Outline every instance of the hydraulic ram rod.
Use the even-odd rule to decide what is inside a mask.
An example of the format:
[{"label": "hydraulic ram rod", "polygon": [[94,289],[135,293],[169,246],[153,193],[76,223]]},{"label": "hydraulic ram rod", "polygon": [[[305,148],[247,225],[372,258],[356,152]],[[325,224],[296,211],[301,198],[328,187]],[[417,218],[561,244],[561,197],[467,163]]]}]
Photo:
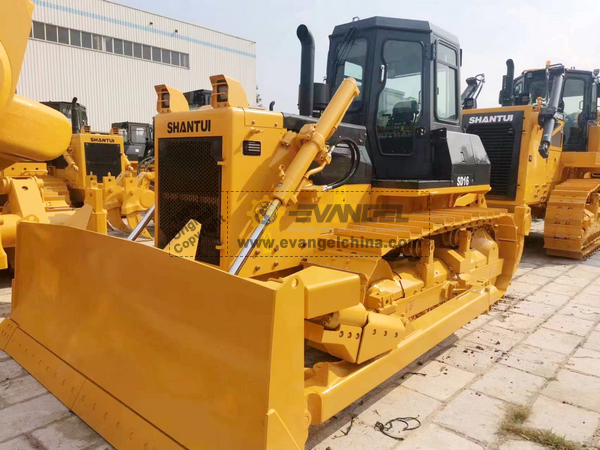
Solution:
[{"label": "hydraulic ram rod", "polygon": [[348,78],[343,81],[315,126],[308,134],[308,138],[300,148],[286,171],[284,180],[276,186],[272,194],[272,200],[260,224],[255,228],[231,266],[229,273],[237,275],[240,271],[270,222],[272,217],[281,205],[286,206],[307,181],[307,173],[313,161],[325,147],[326,143],[337,129],[352,102],[360,93],[354,78]]},{"label": "hydraulic ram rod", "polygon": [[127,238],[127,240],[131,241],[135,241],[153,218],[154,217],[155,205],[152,206],[145,214],[142,219],[137,225]]},{"label": "hydraulic ram rod", "polygon": [[549,155],[549,148],[551,144],[552,137],[556,123],[559,104],[565,77],[565,68],[561,65],[550,69],[550,79],[552,79],[552,88],[548,105],[541,110],[539,116],[540,124],[544,130],[539,148],[539,152],[542,157],[547,159]]}]

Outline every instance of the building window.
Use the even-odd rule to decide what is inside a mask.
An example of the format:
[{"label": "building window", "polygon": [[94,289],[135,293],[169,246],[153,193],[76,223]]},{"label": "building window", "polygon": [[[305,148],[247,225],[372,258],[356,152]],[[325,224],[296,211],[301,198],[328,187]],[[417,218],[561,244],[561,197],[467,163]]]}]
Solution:
[{"label": "building window", "polygon": [[159,48],[153,47],[152,50],[152,60],[157,62],[161,62],[161,49]]},{"label": "building window", "polygon": [[123,54],[123,41],[119,39],[115,39],[113,40],[114,44],[114,53],[119,54]]},{"label": "building window", "polygon": [[147,60],[151,60],[151,47],[149,46],[144,45],[143,48],[143,59]]},{"label": "building window", "polygon": [[107,52],[170,65],[189,68],[189,54],[141,44],[73,29],[66,28],[40,22],[33,21],[29,36],[34,39],[46,40],[46,41],[101,51],[103,50]]},{"label": "building window", "polygon": [[58,30],[58,39],[59,43],[64,44],[69,44],[69,31],[67,28],[59,27]]},{"label": "building window", "polygon": [[70,33],[70,35],[71,45],[76,46],[81,46],[81,32],[77,30],[72,30],[71,28]]},{"label": "building window", "polygon": [[58,42],[58,29],[56,26],[52,25],[46,24],[46,40],[53,42]]},{"label": "building window", "polygon": [[45,27],[43,23],[33,21],[33,37],[36,39],[40,39],[44,40],[45,38]]},{"label": "building window", "polygon": [[91,49],[92,47],[92,37],[91,33],[83,32],[82,33],[82,46],[85,48]]},{"label": "building window", "polygon": [[104,51],[112,53],[113,51],[113,42],[112,38],[108,37],[104,37]]},{"label": "building window", "polygon": [[93,47],[94,50],[102,50],[102,36],[94,34],[92,37]]}]

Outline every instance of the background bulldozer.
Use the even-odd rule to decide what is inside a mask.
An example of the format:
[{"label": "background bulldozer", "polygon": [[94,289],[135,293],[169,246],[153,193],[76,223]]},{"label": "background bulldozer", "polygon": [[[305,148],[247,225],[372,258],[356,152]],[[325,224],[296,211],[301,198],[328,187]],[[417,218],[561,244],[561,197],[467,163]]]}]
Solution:
[{"label": "background bulldozer", "polygon": [[[479,137],[461,132],[459,95],[460,49],[456,37],[426,22],[376,17],[336,26],[330,38],[326,86],[314,87],[314,42],[305,25],[297,29],[303,47],[299,115],[250,108],[241,84],[223,75],[212,76],[211,106],[190,111],[183,95],[172,87],[159,87],[155,122],[156,180],[156,248],[83,230],[40,224],[21,224],[12,316],[0,324],[0,347],[117,448],[154,449],[303,449],[310,425],[321,424],[497,302],[505,292],[518,265],[530,219],[528,207],[515,207],[514,214],[486,205],[490,165]],[[132,290],[129,278],[123,276],[132,260],[144,263],[144,282]],[[314,91],[332,93],[324,112],[314,106]]]},{"label": "background bulldozer", "polygon": [[[142,212],[151,208],[154,204],[154,193],[152,189],[154,174],[150,172],[137,174],[124,151],[124,139],[117,128],[112,128],[109,134],[93,133],[87,123],[87,109],[74,98],[71,102],[44,102],[49,106],[60,111],[71,119],[72,133],[71,141],[63,154],[49,163],[49,173],[42,178],[45,191],[52,193],[53,203],[50,207],[60,207],[81,206],[86,200],[91,201],[90,196],[93,190],[99,189],[103,194],[97,199],[96,210],[107,210],[108,220],[111,227],[127,233],[131,232],[140,221]],[[145,237],[151,238],[148,232],[144,231]],[[62,200],[60,204],[56,205],[57,200]]]},{"label": "background bulldozer", "polygon": [[545,219],[544,236],[545,248],[549,254],[579,259],[583,258],[600,246],[600,128],[598,124],[598,71],[566,69],[561,65],[548,65],[545,69],[527,70],[514,79],[514,64],[511,59],[507,62],[508,70],[500,96],[501,107],[463,110],[463,125],[467,132],[478,135],[482,140],[492,164],[491,175],[491,190],[487,197],[489,205],[510,209],[529,204],[534,216]]}]

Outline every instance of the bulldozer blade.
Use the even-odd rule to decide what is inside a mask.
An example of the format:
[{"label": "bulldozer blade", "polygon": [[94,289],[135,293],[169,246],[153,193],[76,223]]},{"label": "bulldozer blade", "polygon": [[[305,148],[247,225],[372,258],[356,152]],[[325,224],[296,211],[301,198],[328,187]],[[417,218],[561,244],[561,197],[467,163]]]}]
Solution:
[{"label": "bulldozer blade", "polygon": [[[126,215],[127,222],[132,231],[138,225],[142,218],[141,214],[138,212]],[[141,234],[144,238],[151,239],[152,239],[152,237],[148,231],[147,229],[144,229]]]},{"label": "bulldozer blade", "polygon": [[[12,316],[0,324],[0,346],[74,412],[118,449],[302,449],[310,420],[304,399],[303,350],[304,284],[299,277],[289,277],[282,281],[261,282],[232,275],[215,267],[185,258],[174,258],[163,250],[84,230],[48,224],[21,223],[19,227]],[[132,260],[143,262],[146,271],[143,282],[132,287],[128,274]]]}]

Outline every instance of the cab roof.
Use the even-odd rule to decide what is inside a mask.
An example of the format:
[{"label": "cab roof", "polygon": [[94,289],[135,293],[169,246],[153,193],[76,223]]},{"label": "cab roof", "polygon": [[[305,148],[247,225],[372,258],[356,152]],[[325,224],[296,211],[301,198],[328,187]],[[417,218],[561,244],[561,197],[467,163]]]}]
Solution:
[{"label": "cab roof", "polygon": [[393,18],[377,16],[360,20],[336,26],[330,36],[331,37],[345,34],[350,28],[354,27],[363,29],[376,28],[382,28],[406,31],[412,31],[426,33],[432,33],[452,43],[459,44],[458,38],[454,35],[436,26],[428,21]]},{"label": "cab roof", "polygon": [[[568,73],[584,75],[592,76],[593,75],[592,71],[588,70],[584,70],[571,68],[565,68],[565,71]],[[527,73],[540,72],[545,72],[546,68],[539,68],[537,69],[527,69],[522,71],[521,75],[526,75]]]}]

